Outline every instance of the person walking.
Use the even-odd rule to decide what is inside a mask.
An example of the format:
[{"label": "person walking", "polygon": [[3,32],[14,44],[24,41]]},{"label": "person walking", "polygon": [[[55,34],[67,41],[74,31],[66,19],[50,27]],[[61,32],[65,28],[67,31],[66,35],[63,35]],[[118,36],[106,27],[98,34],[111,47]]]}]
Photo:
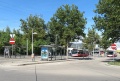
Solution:
[{"label": "person walking", "polygon": [[31,55],[32,61],[35,61],[35,57],[34,53],[32,54]]}]

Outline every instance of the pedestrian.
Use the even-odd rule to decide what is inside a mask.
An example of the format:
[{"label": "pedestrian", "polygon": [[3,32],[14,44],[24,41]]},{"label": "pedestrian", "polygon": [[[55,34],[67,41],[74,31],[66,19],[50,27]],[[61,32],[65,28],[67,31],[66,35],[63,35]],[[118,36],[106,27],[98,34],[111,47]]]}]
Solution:
[{"label": "pedestrian", "polygon": [[35,61],[35,57],[34,54],[35,53],[31,54],[32,61]]}]

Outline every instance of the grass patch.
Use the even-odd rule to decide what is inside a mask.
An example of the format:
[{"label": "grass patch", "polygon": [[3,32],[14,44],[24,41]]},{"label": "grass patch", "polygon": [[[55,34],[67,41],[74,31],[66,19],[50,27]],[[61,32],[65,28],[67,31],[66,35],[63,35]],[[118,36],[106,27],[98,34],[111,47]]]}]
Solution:
[{"label": "grass patch", "polygon": [[115,60],[115,61],[108,62],[108,64],[113,65],[115,65],[120,66],[120,58],[119,60]]}]

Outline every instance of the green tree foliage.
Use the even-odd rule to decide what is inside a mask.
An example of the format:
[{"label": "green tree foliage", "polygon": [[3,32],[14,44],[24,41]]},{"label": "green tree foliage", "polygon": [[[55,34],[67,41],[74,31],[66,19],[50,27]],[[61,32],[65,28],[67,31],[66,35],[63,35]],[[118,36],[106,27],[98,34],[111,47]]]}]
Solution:
[{"label": "green tree foliage", "polygon": [[6,28],[6,31],[5,32],[9,34],[11,33],[11,31],[8,25]]},{"label": "green tree foliage", "polygon": [[21,23],[21,27],[20,25],[22,31],[23,31],[24,34],[26,34],[26,37],[31,38],[32,36],[31,37],[32,33],[32,29],[35,31],[33,32],[37,32],[38,36],[39,37],[43,38],[46,34],[45,31],[46,33],[45,29],[46,31],[46,27],[43,19],[36,15],[34,16],[30,15],[26,20],[20,19]]},{"label": "green tree foliage", "polygon": [[83,39],[83,43],[84,47],[88,49],[90,51],[92,51],[96,44],[99,44],[100,38],[100,37],[97,32],[96,32],[94,28],[90,29],[89,28],[87,36]]},{"label": "green tree foliage", "polygon": [[9,27],[7,26],[5,31],[3,31],[5,30],[1,31],[1,41],[3,42],[1,42],[3,46],[8,46],[9,45],[10,35],[11,32]]},{"label": "green tree foliage", "polygon": [[20,34],[20,29],[16,30],[14,28],[12,33],[15,34],[14,41],[15,39],[15,49],[14,49],[16,53],[21,53],[21,49],[22,50],[25,52],[26,51],[26,47],[24,43],[23,45],[23,41],[25,41],[21,39],[23,39],[23,36],[21,32]]},{"label": "green tree foliage", "polygon": [[31,15],[25,20],[21,19],[20,18],[21,23],[21,27],[20,25],[22,32],[23,30],[23,36],[22,40],[25,40],[23,41],[22,42],[25,47],[27,38],[29,41],[28,40],[29,46],[29,50],[31,50],[32,35],[32,30],[33,28],[33,33],[36,32],[37,34],[38,35],[33,35],[34,39],[33,43],[34,41],[34,47],[39,47],[40,44],[46,44],[50,43],[48,42],[46,37],[47,33],[46,32],[47,28],[43,19],[36,15],[35,16]]},{"label": "green tree foliage", "polygon": [[102,37],[102,39],[100,41],[100,47],[104,48],[105,50],[109,47],[112,42],[106,38],[104,37],[106,36]]},{"label": "green tree foliage", "polygon": [[16,44],[17,46],[21,46],[26,45],[22,43],[26,40],[22,40],[24,36],[22,35],[24,34],[20,33],[20,30],[15,30],[15,32],[12,32],[15,34],[15,38]]},{"label": "green tree foliage", "polygon": [[59,8],[58,9],[51,19],[51,20],[48,24],[49,30],[49,34],[50,34],[52,39],[54,39],[54,41],[51,41],[55,43],[55,41],[56,35],[58,40],[57,43],[59,43],[61,45],[65,45],[67,41],[68,42],[69,42],[76,36],[81,36],[79,35],[84,36],[85,36],[84,32],[86,21],[86,20],[83,16],[84,13],[79,11],[77,6],[73,5],[72,6],[66,5],[64,5]]},{"label": "green tree foliage", "polygon": [[102,31],[104,33],[102,33],[104,38],[107,39],[111,38],[111,41],[114,42],[117,40],[119,40],[120,34],[120,30],[119,32],[120,28],[120,1],[118,0],[99,0],[99,2],[96,6],[96,8],[95,13],[97,14],[94,18],[94,19],[96,26],[97,29]]},{"label": "green tree foliage", "polygon": [[10,34],[11,32],[9,27],[7,26],[5,30],[1,31],[0,32],[0,53],[3,52],[4,49],[3,46],[9,46],[10,45],[9,42],[10,38]]}]

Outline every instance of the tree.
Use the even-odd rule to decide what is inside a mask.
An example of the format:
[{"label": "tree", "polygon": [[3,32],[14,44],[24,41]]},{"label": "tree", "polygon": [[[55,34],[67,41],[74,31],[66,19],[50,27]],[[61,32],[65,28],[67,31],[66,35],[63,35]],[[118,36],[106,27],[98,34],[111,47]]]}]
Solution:
[{"label": "tree", "polygon": [[5,31],[2,31],[1,35],[1,39],[3,44],[1,45],[5,46],[10,45],[9,42],[10,38],[10,34],[11,32],[9,27],[7,26]]},{"label": "tree", "polygon": [[105,50],[109,47],[112,42],[113,41],[111,41],[104,37],[102,37],[102,39],[100,41],[100,47],[104,48]]},{"label": "tree", "polygon": [[34,35],[34,47],[39,47],[40,44],[47,44],[48,43],[45,38],[45,37],[47,33],[46,32],[47,28],[43,19],[36,15],[35,16],[31,15],[25,20],[21,19],[20,18],[21,23],[21,27],[20,25],[22,32],[23,30],[23,39],[22,40],[24,40],[24,41],[22,41],[22,42],[25,47],[26,41],[25,40],[29,39],[28,40],[30,41],[28,41],[29,47],[29,52],[31,49],[32,35],[32,28],[34,33],[35,31],[37,34],[38,35]]},{"label": "tree", "polygon": [[[84,32],[86,21],[86,20],[83,16],[84,13],[79,11],[77,6],[73,5],[71,6],[67,5],[64,5],[60,6],[56,12],[50,20],[51,20],[48,24],[50,31],[49,29],[49,34],[51,34],[52,38],[53,38],[55,39],[57,35],[58,42],[57,40],[57,43],[59,43],[59,45],[65,45],[69,42],[74,38],[76,37],[74,36],[78,36],[82,35],[80,36],[85,36]],[[53,41],[54,42],[55,44],[55,41]]]},{"label": "tree", "polygon": [[9,27],[8,25],[6,28],[6,33],[10,34],[11,32],[10,28]]},{"label": "tree", "polygon": [[118,40],[119,40],[120,34],[120,30],[119,32],[120,28],[120,14],[119,16],[120,12],[120,1],[118,0],[99,0],[99,2],[96,6],[96,10],[94,12],[98,14],[93,18],[95,22],[96,26],[97,29],[103,32],[103,34],[102,32],[104,38],[109,39],[111,38],[111,41],[114,42]]},{"label": "tree", "polygon": [[[20,29],[17,30],[13,29],[12,33],[16,35],[14,36],[15,44],[14,49],[15,47],[14,52],[17,54],[21,53],[22,55],[21,51],[22,49],[22,53],[23,52],[27,51],[23,48],[26,48],[25,44],[22,43],[24,42],[22,32],[21,34]],[[23,49],[24,49],[24,50],[23,51]]]},{"label": "tree", "polygon": [[44,20],[43,19],[36,15],[34,16],[30,15],[26,20],[20,19],[21,23],[21,27],[20,25],[21,29],[27,38],[28,36],[29,40],[32,36],[31,37],[32,33],[32,29],[35,31],[33,32],[37,32],[39,38],[40,36],[41,38],[45,36],[46,32],[45,34],[46,30],[45,32],[46,28],[46,25],[45,27]]},{"label": "tree", "polygon": [[95,28],[92,27],[92,29],[89,29],[88,32],[87,36],[83,39],[83,46],[89,50],[90,51],[92,51],[96,44],[99,44],[100,38],[100,37],[96,31]]},{"label": "tree", "polygon": [[4,30],[2,31],[0,31],[0,50],[1,52],[0,53],[3,52],[4,49],[3,46],[9,46],[10,45],[9,42],[10,38],[10,34],[11,32],[9,27],[7,26],[4,32]]}]

